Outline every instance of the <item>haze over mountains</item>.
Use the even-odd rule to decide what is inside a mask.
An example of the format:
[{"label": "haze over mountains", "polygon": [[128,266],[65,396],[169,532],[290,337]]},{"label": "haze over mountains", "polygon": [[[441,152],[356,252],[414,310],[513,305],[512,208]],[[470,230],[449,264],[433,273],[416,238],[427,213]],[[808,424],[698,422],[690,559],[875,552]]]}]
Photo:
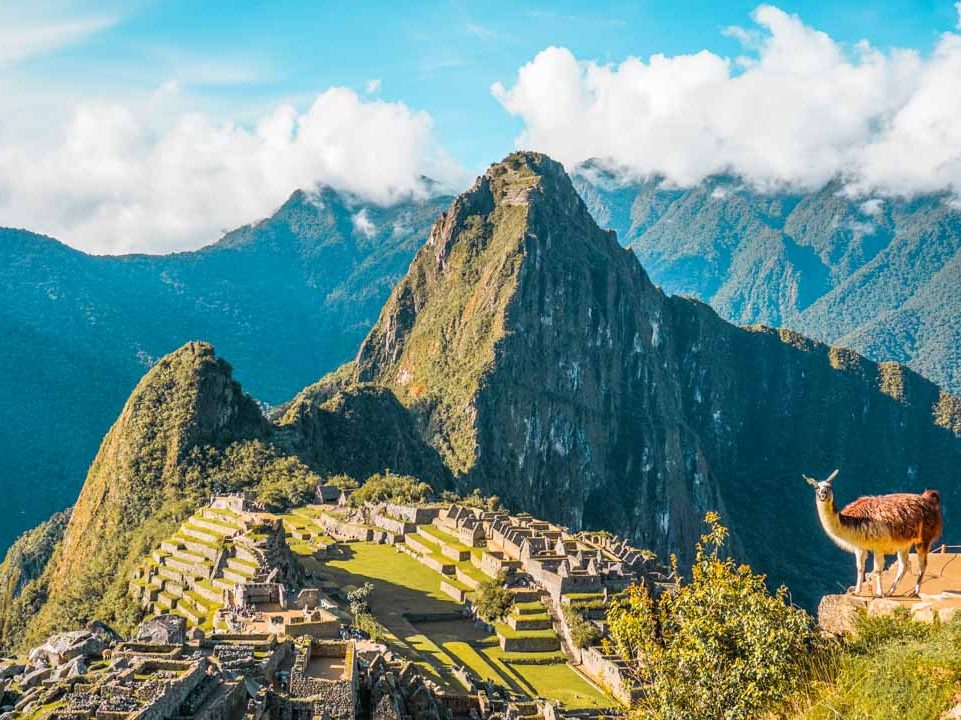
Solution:
[{"label": "haze over mountains", "polygon": [[824,537],[801,474],[842,467],[838,496],[932,486],[941,489],[946,509],[961,503],[961,400],[900,365],[872,363],[850,351],[828,347],[788,331],[735,328],[698,300],[667,296],[652,283],[635,256],[595,223],[562,167],[542,154],[516,153],[495,165],[437,219],[402,280],[394,288],[353,361],[304,390],[269,421],[207,344],[190,343],[160,361],[141,381],[103,442],[65,531],[61,521],[27,534],[3,569],[0,624],[7,645],[99,617],[128,626],[135,609],[125,591],[127,572],[211,490],[253,488],[275,476],[348,474],[361,479],[386,467],[430,480],[436,487],[474,488],[498,494],[510,505],[580,528],[610,528],[662,554],[691,547],[706,510],[718,510],[730,526],[739,556],[791,586],[795,599],[809,606],[848,572],[850,561]]}]

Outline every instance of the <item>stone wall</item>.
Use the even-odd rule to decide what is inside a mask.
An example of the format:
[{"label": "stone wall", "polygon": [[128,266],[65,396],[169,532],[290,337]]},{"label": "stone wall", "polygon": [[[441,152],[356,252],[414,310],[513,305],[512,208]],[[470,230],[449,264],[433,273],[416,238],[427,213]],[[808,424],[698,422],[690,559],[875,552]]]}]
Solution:
[{"label": "stone wall", "polygon": [[241,710],[246,705],[247,695],[243,679],[229,684],[229,689],[225,694],[217,698],[195,715],[194,720],[232,720],[238,716]]},{"label": "stone wall", "polygon": [[[206,659],[201,659],[181,677],[165,683],[163,694],[149,706],[138,712],[127,716],[131,720],[160,720],[177,714],[180,706],[192,690],[204,679],[209,663]],[[160,669],[166,669],[169,665],[154,661],[149,661],[149,667]],[[140,673],[140,668],[133,668],[133,669]],[[170,663],[175,661],[166,661]]]},{"label": "stone wall", "polygon": [[606,689],[620,702],[627,705],[637,701],[642,692],[628,673],[625,665],[619,657],[615,656],[604,655],[599,648],[591,647],[579,651],[581,664],[580,668],[587,676]]},{"label": "stone wall", "polygon": [[371,518],[371,523],[375,526],[395,535],[404,535],[416,531],[416,525],[401,519],[397,519],[381,514],[373,514]]},{"label": "stone wall", "polygon": [[442,579],[440,586],[441,590],[456,601],[462,604],[466,599],[466,593],[461,589]]},{"label": "stone wall", "polygon": [[414,505],[403,505],[391,503],[387,503],[385,507],[386,513],[391,516],[413,524],[430,524],[440,513],[441,508],[435,507],[426,507]]}]

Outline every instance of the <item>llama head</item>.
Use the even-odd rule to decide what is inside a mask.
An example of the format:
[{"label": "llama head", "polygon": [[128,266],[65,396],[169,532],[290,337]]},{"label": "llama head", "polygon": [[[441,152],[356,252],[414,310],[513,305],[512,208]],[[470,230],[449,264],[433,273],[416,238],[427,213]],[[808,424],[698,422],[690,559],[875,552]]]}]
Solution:
[{"label": "llama head", "polygon": [[814,488],[817,501],[822,502],[827,502],[832,496],[832,483],[840,471],[836,468],[824,481],[819,481],[806,475],[802,475],[806,482]]}]

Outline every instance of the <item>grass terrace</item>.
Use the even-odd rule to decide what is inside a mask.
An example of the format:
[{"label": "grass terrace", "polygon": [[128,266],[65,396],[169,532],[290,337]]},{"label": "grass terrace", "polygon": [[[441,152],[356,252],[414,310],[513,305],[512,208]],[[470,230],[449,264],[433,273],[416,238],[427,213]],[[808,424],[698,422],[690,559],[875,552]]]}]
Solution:
[{"label": "grass terrace", "polygon": [[[348,557],[320,561],[309,558],[302,560],[307,568],[319,573],[328,581],[340,587],[359,586],[369,580],[374,586],[370,604],[373,614],[389,633],[389,641],[395,651],[416,663],[429,675],[446,687],[459,691],[464,689],[451,671],[461,664],[481,677],[496,682],[520,694],[556,700],[573,709],[610,707],[614,701],[566,663],[563,654],[558,652],[517,653],[501,651],[497,637],[465,620],[453,618],[463,608],[440,589],[440,582],[451,580],[391,546],[366,543],[351,543],[344,546]],[[425,621],[431,614],[441,620]]]}]

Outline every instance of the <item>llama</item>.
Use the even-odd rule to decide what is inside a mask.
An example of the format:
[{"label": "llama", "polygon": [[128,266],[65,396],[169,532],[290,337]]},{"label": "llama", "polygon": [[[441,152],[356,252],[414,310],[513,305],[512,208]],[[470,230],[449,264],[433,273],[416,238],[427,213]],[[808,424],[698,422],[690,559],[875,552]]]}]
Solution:
[{"label": "llama", "polygon": [[883,597],[881,574],[884,568],[885,555],[897,554],[898,562],[897,575],[888,593],[892,595],[906,571],[911,547],[916,546],[919,563],[919,571],[912,595],[918,595],[925,570],[929,551],[942,530],[942,517],[939,493],[935,490],[926,490],[921,494],[902,493],[861,497],[837,512],[834,507],[832,484],[839,471],[835,470],[826,480],[818,481],[805,475],[804,479],[815,488],[816,505],[820,521],[827,534],[841,548],[855,554],[857,580],[853,592],[858,595],[861,591],[868,552],[873,553],[876,579],[876,594]]}]

